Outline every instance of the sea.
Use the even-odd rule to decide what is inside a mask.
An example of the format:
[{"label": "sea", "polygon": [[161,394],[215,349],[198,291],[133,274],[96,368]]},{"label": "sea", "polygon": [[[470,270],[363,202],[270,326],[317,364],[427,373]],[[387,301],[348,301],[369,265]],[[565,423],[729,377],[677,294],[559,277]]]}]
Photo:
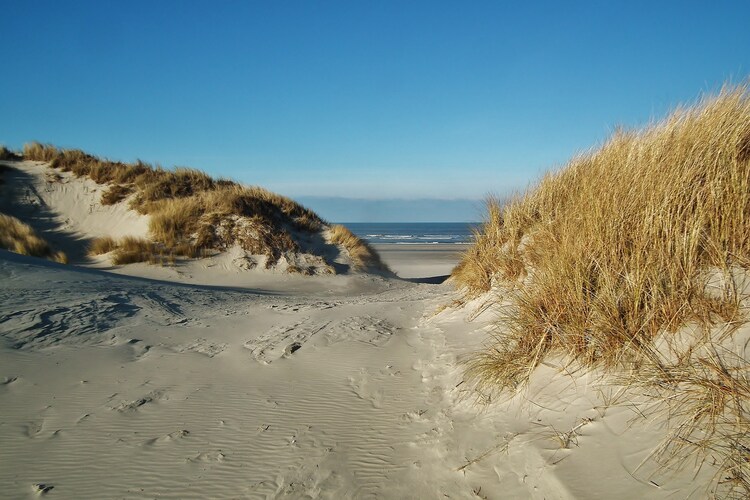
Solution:
[{"label": "sea", "polygon": [[479,223],[426,223],[422,222],[416,223],[342,223],[356,235],[370,243],[379,244],[389,243],[394,244],[457,244],[468,243],[472,241],[473,229],[478,227]]}]

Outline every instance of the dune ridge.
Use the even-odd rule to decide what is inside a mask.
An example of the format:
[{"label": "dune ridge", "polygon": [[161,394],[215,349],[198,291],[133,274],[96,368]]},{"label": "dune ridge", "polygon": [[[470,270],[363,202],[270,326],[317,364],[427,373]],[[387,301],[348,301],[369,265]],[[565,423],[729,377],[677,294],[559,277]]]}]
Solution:
[{"label": "dune ridge", "polygon": [[545,176],[537,186],[503,206],[490,200],[487,220],[452,275],[466,302],[479,296],[502,310],[494,340],[469,361],[467,373],[483,391],[514,391],[525,385],[538,366],[561,357],[568,369],[603,369],[629,390],[652,396],[646,412],[670,424],[671,433],[655,453],[666,467],[678,467],[697,454],[705,462],[721,464],[713,485],[723,496],[750,495],[750,459],[749,366],[744,345],[735,332],[747,321],[750,257],[750,93],[746,86],[729,87],[642,130],[617,132],[599,148],[574,158],[565,168]]},{"label": "dune ridge", "polygon": [[[349,245],[332,243],[332,227],[313,212],[290,199],[258,187],[247,187],[225,179],[216,180],[197,170],[186,168],[168,170],[141,162],[127,163],[104,160],[76,149],[59,149],[51,145],[27,143],[21,155],[10,152],[4,155],[10,167],[21,156],[24,160],[48,163],[53,172],[70,173],[76,178],[90,179],[104,188],[97,203],[103,206],[125,205],[127,209],[147,217],[148,233],[117,238],[107,234],[101,236],[105,241],[91,241],[92,254],[97,255],[106,247],[113,263],[120,265],[137,262],[172,263],[179,258],[198,258],[216,254],[237,246],[251,255],[263,257],[251,261],[266,268],[279,267],[291,273],[310,274],[334,274],[354,270],[368,272],[388,272],[374,251],[363,253],[354,250],[364,245],[355,235]],[[51,175],[51,181],[62,179]]]}]

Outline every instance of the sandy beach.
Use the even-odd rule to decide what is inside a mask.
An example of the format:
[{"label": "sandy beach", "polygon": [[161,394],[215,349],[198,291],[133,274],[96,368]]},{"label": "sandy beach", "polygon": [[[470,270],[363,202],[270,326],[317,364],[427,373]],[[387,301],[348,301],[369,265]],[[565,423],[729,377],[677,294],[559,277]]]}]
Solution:
[{"label": "sandy beach", "polygon": [[401,278],[432,278],[447,277],[458,262],[462,253],[468,248],[469,244],[375,244],[373,246],[387,265]]}]

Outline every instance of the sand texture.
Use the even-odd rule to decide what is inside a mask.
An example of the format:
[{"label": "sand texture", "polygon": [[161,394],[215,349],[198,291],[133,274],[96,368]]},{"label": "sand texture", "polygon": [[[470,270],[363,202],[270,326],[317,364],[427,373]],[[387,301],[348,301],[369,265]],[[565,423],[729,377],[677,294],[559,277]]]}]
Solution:
[{"label": "sand texture", "polygon": [[[383,248],[383,257],[403,279],[363,274],[305,277],[241,267],[242,255],[229,251],[214,258],[161,267],[144,264],[114,267],[99,259],[82,266],[67,266],[0,250],[0,497],[5,498],[297,498],[547,498],[703,498],[714,470],[708,465],[669,473],[646,459],[668,429],[641,416],[628,401],[617,401],[612,387],[593,373],[573,373],[551,362],[534,372],[529,387],[503,401],[475,392],[464,382],[462,360],[487,342],[495,328],[497,311],[482,308],[481,299],[458,309],[443,307],[457,298],[452,283],[419,283],[448,273],[457,258],[454,249]],[[91,193],[102,189],[85,181],[44,184],[45,168],[31,166],[16,175],[28,176],[24,204],[4,204],[29,220],[61,228],[54,243],[70,252],[75,239],[100,234],[144,234],[146,221],[119,206],[102,208]]]}]

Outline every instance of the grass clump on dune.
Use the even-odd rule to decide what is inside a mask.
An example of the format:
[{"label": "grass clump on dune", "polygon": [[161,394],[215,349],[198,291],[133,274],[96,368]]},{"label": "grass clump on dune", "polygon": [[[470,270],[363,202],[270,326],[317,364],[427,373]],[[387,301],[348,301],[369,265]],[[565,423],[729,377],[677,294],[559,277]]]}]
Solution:
[{"label": "grass clump on dune", "polygon": [[387,265],[382,262],[377,252],[373,249],[365,242],[352,233],[349,229],[342,225],[332,225],[329,232],[329,240],[336,245],[341,245],[346,249],[353,264],[357,269],[364,270],[370,270],[389,271]]},{"label": "grass clump on dune", "polygon": [[129,186],[120,184],[112,184],[106,191],[102,193],[101,200],[102,205],[113,205],[122,201],[126,198],[133,192],[133,188]]},{"label": "grass clump on dune", "polygon": [[[675,451],[674,443],[701,442],[695,436],[709,401],[720,402],[711,412],[737,424],[714,435],[726,447],[738,450],[736,460],[723,469],[739,492],[750,492],[747,467],[750,460],[750,440],[739,431],[747,428],[746,362],[739,363],[744,373],[721,367],[721,358],[698,354],[697,346],[670,357],[653,347],[654,340],[690,324],[698,326],[706,346],[714,344],[709,332],[720,321],[734,328],[741,323],[742,298],[736,270],[750,268],[750,98],[746,87],[728,89],[689,108],[677,110],[664,121],[640,131],[618,131],[601,148],[573,159],[563,170],[547,175],[534,189],[503,206],[490,201],[487,220],[452,275],[468,300],[493,290],[497,301],[506,300],[503,327],[494,344],[469,362],[469,372],[483,389],[513,389],[524,384],[536,366],[549,357],[562,356],[583,366],[630,370],[629,384],[668,387],[675,393],[684,383],[693,388],[692,396],[669,412],[696,416],[689,428],[663,449]],[[715,387],[726,388],[735,400],[711,400]],[[715,380],[728,375],[735,385],[725,386]],[[708,365],[716,367],[711,378],[704,372]]]},{"label": "grass clump on dune", "polygon": [[21,159],[20,155],[4,146],[0,146],[0,160],[6,160],[15,161]]},{"label": "grass clump on dune", "polygon": [[177,257],[195,257],[202,256],[205,252],[192,245],[183,245],[171,247],[140,238],[132,237],[125,237],[119,240],[109,237],[101,237],[93,240],[89,246],[88,254],[94,256],[112,253],[111,262],[116,265],[121,265],[142,262],[157,264],[174,263]]},{"label": "grass clump on dune", "polygon": [[68,263],[68,258],[64,252],[57,251],[53,251],[47,242],[36,234],[31,227],[14,217],[3,214],[0,214],[0,247],[15,253],[37,257],[41,257],[61,263]]},{"label": "grass clump on dune", "polygon": [[250,253],[265,255],[267,268],[276,264],[282,257],[302,250],[297,233],[317,233],[325,227],[325,222],[312,211],[287,198],[258,187],[247,187],[228,180],[216,180],[195,169],[181,168],[166,170],[140,161],[130,164],[99,159],[80,150],[61,150],[49,145],[31,143],[24,146],[24,158],[32,160],[48,161],[52,167],[91,179],[100,184],[110,184],[102,196],[102,203],[106,205],[118,203],[129,196],[131,208],[150,216],[149,231],[154,244],[163,254],[178,255],[198,255],[204,250],[222,250],[237,244]]},{"label": "grass clump on dune", "polygon": [[88,254],[94,256],[106,254],[116,249],[118,245],[116,239],[106,236],[108,237],[100,237],[93,240],[90,244],[88,250]]}]

